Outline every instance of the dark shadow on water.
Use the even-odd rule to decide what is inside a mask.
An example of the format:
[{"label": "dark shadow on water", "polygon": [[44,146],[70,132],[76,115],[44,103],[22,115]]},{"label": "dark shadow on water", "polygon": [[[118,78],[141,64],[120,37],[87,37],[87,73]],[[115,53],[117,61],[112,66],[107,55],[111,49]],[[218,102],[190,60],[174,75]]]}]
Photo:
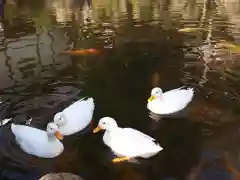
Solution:
[{"label": "dark shadow on water", "polygon": [[[162,118],[161,126],[159,127],[157,133],[156,131],[158,137],[162,137],[160,143],[164,148],[163,153],[162,168],[161,169],[162,173],[162,178],[167,177],[174,177],[178,179],[185,179],[192,166],[196,165],[199,160],[199,156],[201,152],[201,148],[202,139],[200,130],[200,126],[192,122],[186,118],[179,118]],[[184,167],[180,165],[184,163]],[[191,136],[191,138],[188,137]],[[157,168],[156,171],[157,173]]]}]

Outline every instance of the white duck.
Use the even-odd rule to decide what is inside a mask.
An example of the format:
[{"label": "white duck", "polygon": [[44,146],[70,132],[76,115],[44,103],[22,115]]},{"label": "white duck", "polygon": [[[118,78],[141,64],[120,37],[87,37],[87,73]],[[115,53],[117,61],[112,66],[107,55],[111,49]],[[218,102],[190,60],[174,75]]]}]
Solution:
[{"label": "white duck", "polygon": [[103,117],[105,118],[101,118],[98,124],[97,128],[94,129],[93,133],[96,133],[101,130],[106,130],[103,137],[103,140],[106,145],[111,148],[115,155],[119,156],[118,158],[114,158],[111,162],[115,163],[132,159],[136,157],[148,158],[155,155],[164,148],[158,145],[160,144],[155,143],[153,138],[137,130],[130,128],[121,128],[119,127],[114,119],[110,117]]},{"label": "white duck", "polygon": [[55,114],[54,119],[54,123],[56,123],[59,127],[61,134],[66,135],[70,135],[78,132],[82,130],[88,126],[92,119],[93,113],[95,107],[93,98],[89,98],[85,100],[81,99],[75,102],[61,112]]},{"label": "white duck", "polygon": [[29,154],[43,158],[53,158],[59,155],[63,152],[64,148],[63,144],[59,141],[63,139],[63,136],[60,134],[59,129],[57,125],[53,123],[49,123],[47,126],[46,131],[45,131],[35,128],[23,125],[16,125],[12,123],[11,125],[11,129],[14,135],[17,142],[20,146],[23,151]]},{"label": "white duck", "polygon": [[168,91],[164,93],[163,92],[161,88],[157,87],[154,87],[151,92],[151,96],[148,100],[147,108],[151,111],[156,114],[163,114],[161,115],[167,114],[171,114],[180,111],[186,107],[192,99],[194,94],[194,89],[192,88],[182,89],[182,87]]}]

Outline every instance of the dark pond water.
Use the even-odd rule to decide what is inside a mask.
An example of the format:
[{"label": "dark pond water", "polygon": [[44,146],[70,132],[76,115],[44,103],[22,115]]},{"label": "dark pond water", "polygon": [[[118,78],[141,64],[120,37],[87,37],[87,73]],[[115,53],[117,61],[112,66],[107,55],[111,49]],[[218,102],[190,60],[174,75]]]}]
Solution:
[{"label": "dark pond water", "polygon": [[[36,158],[24,153],[16,144],[8,125],[0,128],[0,149],[1,179],[34,180],[49,172],[68,172],[77,174],[87,180],[107,179],[105,180],[186,180],[211,180],[234,179],[234,174],[240,166],[239,142],[240,138],[240,108],[239,104],[240,96],[240,67],[238,54],[229,54],[226,50],[214,48],[217,41],[223,40],[239,42],[239,24],[239,4],[234,1],[222,4],[226,1],[192,1],[142,0],[138,1],[98,0],[84,2],[80,0],[51,0],[45,1],[7,0],[4,19],[1,24],[0,33],[0,95],[3,102],[1,106],[1,118],[14,117],[14,122],[22,123],[29,117],[33,118],[31,126],[44,129],[47,123],[52,120],[54,114],[63,109],[74,101],[85,96],[92,96],[95,100],[94,123],[97,124],[99,119],[104,116],[113,116],[121,126],[135,128],[156,138],[164,149],[156,156],[146,160],[140,160],[140,164],[128,163],[112,164],[109,149],[105,147],[102,141],[102,132],[94,136],[89,127],[82,132],[64,139],[65,152],[58,157],[50,160]],[[183,85],[188,85],[195,88],[196,93],[192,103],[182,112],[173,116],[163,118],[159,121],[152,120],[146,107],[146,101],[153,86],[161,86],[165,91]],[[75,56],[63,55],[62,52],[73,48],[96,48],[102,52],[97,55],[83,55]],[[208,31],[181,33],[176,30],[184,27],[203,27]]]}]

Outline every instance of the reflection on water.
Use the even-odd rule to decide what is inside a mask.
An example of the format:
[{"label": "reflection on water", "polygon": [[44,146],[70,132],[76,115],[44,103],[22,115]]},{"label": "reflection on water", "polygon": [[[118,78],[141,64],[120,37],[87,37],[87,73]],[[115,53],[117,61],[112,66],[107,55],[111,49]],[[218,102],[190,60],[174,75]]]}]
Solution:
[{"label": "reflection on water", "polygon": [[[63,154],[52,160],[44,160],[30,156],[21,151],[16,144],[8,126],[1,127],[0,132],[1,144],[0,148],[1,174],[2,178],[17,179],[35,179],[48,172],[58,171],[71,172],[79,175],[86,179],[96,179],[100,177],[104,179],[192,179],[228,179],[233,171],[239,164],[239,155],[236,151],[239,143],[239,106],[240,94],[238,54],[234,54],[216,45],[221,39],[239,44],[239,32],[240,18],[238,1],[211,0],[197,1],[184,0],[172,1],[160,0],[156,1],[146,0],[92,0],[51,0],[47,1],[13,0],[6,0],[5,9],[5,16],[0,29],[0,95],[5,102],[0,105],[1,111],[1,118],[14,117],[13,122],[25,124],[27,119],[32,118],[31,126],[44,129],[55,113],[66,107],[74,101],[86,95],[94,97],[96,104],[94,116],[95,124],[102,116],[111,116],[117,119],[120,126],[130,126],[146,133],[156,138],[164,149],[156,156],[147,160],[140,160],[140,164],[125,163],[113,166],[111,162],[111,154],[102,142],[102,134],[93,136],[88,128],[83,132],[64,139],[65,150]],[[162,117],[149,113],[146,107],[147,98],[153,86],[160,86],[166,91],[183,85],[189,85],[195,88],[196,94],[192,103],[182,112],[166,117]],[[98,55],[89,55],[69,56],[62,53],[68,49],[95,48],[102,52]],[[233,157],[228,164],[224,161],[212,163],[212,159],[219,159],[226,150]],[[185,33],[181,33],[176,30],[187,27],[200,28],[207,30]],[[215,171],[221,171],[220,175],[216,175]],[[229,164],[234,164],[231,169]]]},{"label": "reflection on water", "polygon": [[159,115],[152,112],[149,112],[149,117],[154,120],[159,121],[162,117]]}]

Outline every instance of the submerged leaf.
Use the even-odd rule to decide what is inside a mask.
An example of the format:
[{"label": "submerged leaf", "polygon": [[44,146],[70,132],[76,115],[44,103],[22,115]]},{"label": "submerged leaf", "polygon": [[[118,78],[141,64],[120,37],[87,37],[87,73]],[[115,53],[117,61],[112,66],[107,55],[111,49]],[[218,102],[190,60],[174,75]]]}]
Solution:
[{"label": "submerged leaf", "polygon": [[240,53],[240,45],[237,45],[231,42],[229,42],[224,40],[220,40],[220,42],[216,44],[216,46],[221,48],[225,48],[232,52],[233,53]]}]

